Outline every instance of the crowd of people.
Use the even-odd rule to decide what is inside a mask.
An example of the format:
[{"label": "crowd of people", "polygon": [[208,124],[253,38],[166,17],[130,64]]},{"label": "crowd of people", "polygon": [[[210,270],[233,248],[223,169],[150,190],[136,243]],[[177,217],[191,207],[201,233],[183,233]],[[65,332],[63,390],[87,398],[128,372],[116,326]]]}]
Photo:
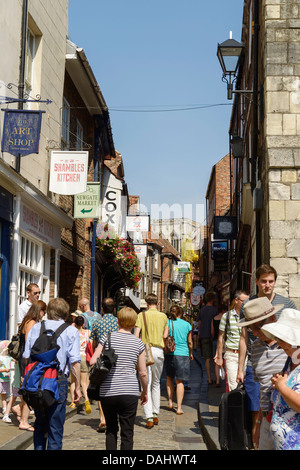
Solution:
[{"label": "crowd of people", "polygon": [[[106,433],[106,450],[117,450],[117,438],[120,426],[121,451],[133,449],[134,425],[139,399],[143,407],[146,429],[152,429],[159,424],[161,396],[161,378],[164,365],[167,378],[166,384],[169,410],[175,410],[177,415],[183,414],[182,403],[185,391],[188,387],[193,350],[199,348],[204,361],[209,385],[219,387],[225,373],[227,391],[233,391],[241,381],[247,393],[248,406],[252,416],[252,432],[253,448],[261,450],[286,449],[300,449],[300,313],[291,300],[274,292],[277,276],[276,270],[272,266],[262,265],[256,270],[255,279],[258,294],[249,296],[247,292],[241,289],[236,290],[229,309],[222,305],[217,310],[215,292],[206,292],[205,303],[196,315],[187,318],[182,308],[175,305],[166,314],[158,310],[158,298],[154,293],[146,296],[146,308],[139,313],[129,307],[123,307],[117,313],[113,298],[103,299],[101,313],[91,311],[88,299],[80,299],[77,310],[70,313],[68,303],[62,298],[51,299],[47,305],[39,300],[40,290],[38,285],[30,284],[27,289],[27,298],[20,306],[18,314],[18,329],[22,353],[19,361],[12,361],[7,352],[8,341],[0,341],[0,389],[4,422],[11,423],[10,413],[16,414],[20,429],[34,432],[34,449],[62,449],[62,444],[68,392],[71,398],[70,407],[75,408],[83,396],[86,414],[92,413],[88,392],[90,366],[94,365],[104,349],[108,348],[108,337],[117,357],[116,364],[101,384],[98,400],[99,414],[99,424],[97,431]],[[46,328],[54,331],[66,321],[69,325],[58,338],[59,384],[60,398],[50,408],[46,415],[36,410],[34,424],[30,422],[31,411],[18,391],[24,378],[26,361],[30,356],[31,349],[40,332],[41,321],[46,314]],[[145,344],[151,344],[153,364],[146,366]],[[169,336],[174,337],[175,349],[166,351],[166,343]],[[12,371],[11,392],[9,397],[9,385]]]},{"label": "crowd of people", "polygon": [[227,391],[234,390],[241,381],[243,383],[247,394],[248,408],[252,416],[252,434],[253,448],[260,450],[277,450],[300,449],[300,318],[300,314],[292,300],[274,292],[277,276],[276,270],[268,264],[264,264],[256,269],[255,280],[257,288],[257,294],[249,296],[244,290],[237,290],[234,294],[234,298],[231,307],[228,312],[224,313],[220,321],[216,353],[214,357],[215,362],[221,369],[225,363]]}]

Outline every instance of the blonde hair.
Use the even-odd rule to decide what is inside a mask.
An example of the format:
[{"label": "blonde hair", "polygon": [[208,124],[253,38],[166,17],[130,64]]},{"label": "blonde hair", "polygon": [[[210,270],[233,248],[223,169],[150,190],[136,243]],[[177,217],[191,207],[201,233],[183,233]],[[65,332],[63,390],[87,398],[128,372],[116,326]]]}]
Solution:
[{"label": "blonde hair", "polygon": [[132,328],[135,326],[137,318],[137,313],[132,308],[128,307],[124,307],[118,312],[118,316],[119,326],[122,328]]}]

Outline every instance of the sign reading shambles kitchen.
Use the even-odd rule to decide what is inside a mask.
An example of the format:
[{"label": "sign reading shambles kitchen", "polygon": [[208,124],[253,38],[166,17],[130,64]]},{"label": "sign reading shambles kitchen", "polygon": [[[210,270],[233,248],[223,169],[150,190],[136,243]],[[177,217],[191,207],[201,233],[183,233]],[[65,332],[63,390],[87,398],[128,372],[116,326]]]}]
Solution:
[{"label": "sign reading shambles kitchen", "polygon": [[87,183],[88,152],[80,151],[51,151],[50,175],[49,190],[57,194],[72,195],[78,194],[86,191]]},{"label": "sign reading shambles kitchen", "polygon": [[41,123],[41,118],[43,111],[36,111],[5,109],[2,142],[2,152],[7,152],[15,156],[24,156],[39,152],[39,146]]}]

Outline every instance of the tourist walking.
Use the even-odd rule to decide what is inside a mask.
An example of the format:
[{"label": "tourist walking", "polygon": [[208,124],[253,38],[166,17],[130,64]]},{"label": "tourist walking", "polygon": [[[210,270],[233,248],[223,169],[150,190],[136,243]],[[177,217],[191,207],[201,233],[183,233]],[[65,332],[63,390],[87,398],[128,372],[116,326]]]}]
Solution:
[{"label": "tourist walking", "polygon": [[278,346],[282,348],[287,356],[291,359],[289,370],[284,373],[279,373],[273,376],[272,382],[275,392],[273,396],[274,405],[273,407],[271,425],[270,427],[274,442],[275,450],[300,450],[300,348],[300,311],[293,309],[284,309],[281,314],[280,318],[274,323],[262,326],[262,332],[268,337],[277,341]]},{"label": "tourist walking", "polygon": [[[124,307],[118,312],[119,330],[111,333],[111,346],[115,351],[117,358],[116,364],[112,368],[107,376],[100,385],[100,398],[106,421],[106,450],[117,450],[117,437],[120,424],[121,443],[120,450],[133,450],[134,425],[137,409],[139,396],[143,405],[147,404],[147,388],[148,382],[145,358],[144,346],[141,340],[131,333],[132,328],[136,325],[137,313],[132,309],[128,307]],[[108,335],[104,335],[101,339],[90,362],[91,365],[95,364],[100,355]],[[136,372],[138,372],[142,389],[140,394],[138,377]],[[108,348],[107,342],[104,348]]]},{"label": "tourist walking", "polygon": [[[102,318],[96,320],[93,324],[90,339],[92,342],[94,352],[100,341],[100,339],[106,334],[110,332],[116,331],[119,329],[118,320],[115,314],[115,304],[113,299],[108,297],[103,299],[102,304]],[[105,432],[106,428],[105,416],[104,415],[101,404],[101,401],[98,401],[98,405],[100,417],[99,425],[97,429],[98,433]]]},{"label": "tourist walking", "polygon": [[[66,411],[66,405],[68,390],[68,378],[71,369],[75,379],[75,403],[79,401],[81,397],[80,382],[80,346],[78,330],[74,326],[70,325],[58,336],[57,342],[59,349],[57,354],[57,358],[59,363],[58,377],[59,393],[59,400],[49,407],[45,416],[40,410],[35,410],[34,450],[60,450],[62,447],[63,434]],[[51,299],[47,308],[47,319],[45,323],[46,329],[55,331],[69,318],[69,305],[64,299],[60,298]],[[25,346],[24,358],[30,359],[31,349],[40,334],[41,323],[38,323],[33,326],[28,335]]]},{"label": "tourist walking", "polygon": [[172,306],[170,310],[169,318],[167,323],[168,327],[169,335],[173,336],[175,341],[175,351],[167,353],[165,356],[165,362],[167,378],[168,410],[173,410],[174,379],[175,379],[176,385],[176,392],[177,406],[176,415],[183,415],[182,404],[184,393],[184,382],[188,382],[190,375],[190,361],[193,360],[193,352],[192,329],[190,323],[182,319],[182,310],[177,306]]},{"label": "tourist walking", "polygon": [[148,341],[143,315],[145,314],[147,326],[154,362],[155,363],[147,367],[148,379],[148,401],[144,408],[144,412],[146,420],[146,428],[151,429],[154,425],[158,425],[159,421],[160,402],[161,394],[160,382],[164,361],[164,338],[168,336],[167,318],[166,314],[157,310],[158,299],[156,294],[148,294],[145,298],[148,310],[144,312],[139,313],[136,323],[135,334],[138,338],[140,335],[144,344]]}]

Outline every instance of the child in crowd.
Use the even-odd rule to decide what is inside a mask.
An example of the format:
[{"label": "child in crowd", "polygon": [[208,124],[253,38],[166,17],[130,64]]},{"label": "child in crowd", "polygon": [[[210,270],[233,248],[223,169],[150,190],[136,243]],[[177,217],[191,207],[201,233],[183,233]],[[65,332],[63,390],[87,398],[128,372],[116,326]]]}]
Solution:
[{"label": "child in crowd", "polygon": [[9,342],[8,340],[4,340],[0,342],[0,389],[2,408],[2,414],[6,414],[7,398],[10,394],[10,378],[11,362],[11,358],[8,354],[8,350],[7,345],[8,347]]}]

